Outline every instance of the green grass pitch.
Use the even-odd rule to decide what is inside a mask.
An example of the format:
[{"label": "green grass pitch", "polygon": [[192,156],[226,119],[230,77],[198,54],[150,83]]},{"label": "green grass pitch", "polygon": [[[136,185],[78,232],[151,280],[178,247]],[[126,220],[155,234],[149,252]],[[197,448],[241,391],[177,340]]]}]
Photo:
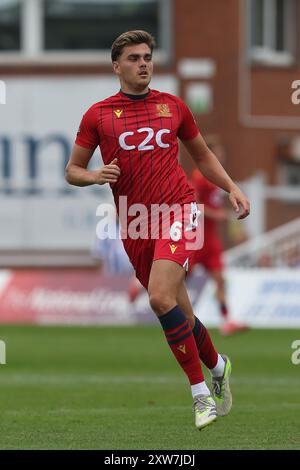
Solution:
[{"label": "green grass pitch", "polygon": [[159,326],[152,326],[116,328],[112,327],[22,327],[8,326],[0,327],[0,339],[6,341],[7,355],[7,365],[0,365],[0,449],[94,449],[117,450],[128,449],[167,450],[234,449],[300,449],[299,417],[300,413],[300,365],[293,365],[291,361],[291,343],[300,338],[299,330],[255,330],[229,338],[222,338],[216,330],[212,330],[212,336],[219,351],[229,354],[233,364],[231,386],[233,394],[233,407],[230,414],[200,432],[194,426],[190,389],[185,377],[172,356]]}]

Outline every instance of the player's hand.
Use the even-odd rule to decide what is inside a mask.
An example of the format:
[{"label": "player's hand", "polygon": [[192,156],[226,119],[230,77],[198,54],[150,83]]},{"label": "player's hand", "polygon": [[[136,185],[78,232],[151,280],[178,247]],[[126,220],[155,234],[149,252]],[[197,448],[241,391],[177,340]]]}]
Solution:
[{"label": "player's hand", "polygon": [[230,191],[229,195],[229,199],[236,213],[239,213],[242,208],[242,211],[238,217],[238,219],[243,219],[249,215],[250,211],[250,204],[246,197],[240,189],[236,186]]},{"label": "player's hand", "polygon": [[102,184],[108,183],[112,184],[116,183],[121,173],[118,164],[118,159],[116,158],[109,164],[104,166],[99,170],[94,170],[93,172],[95,179],[95,184],[104,185]]}]

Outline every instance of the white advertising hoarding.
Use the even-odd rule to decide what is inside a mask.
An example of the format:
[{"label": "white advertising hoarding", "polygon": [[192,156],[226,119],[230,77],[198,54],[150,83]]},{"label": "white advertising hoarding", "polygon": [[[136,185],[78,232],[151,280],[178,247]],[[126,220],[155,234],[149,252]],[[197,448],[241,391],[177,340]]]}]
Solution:
[{"label": "white advertising hoarding", "polygon": [[[228,304],[230,313],[232,319],[245,323],[251,327],[262,328],[300,328],[300,269],[231,269],[226,270],[225,280],[226,278]],[[204,324],[211,326],[219,326],[221,323],[221,317],[215,295],[215,284],[210,280],[201,292],[194,306],[195,312]]]}]

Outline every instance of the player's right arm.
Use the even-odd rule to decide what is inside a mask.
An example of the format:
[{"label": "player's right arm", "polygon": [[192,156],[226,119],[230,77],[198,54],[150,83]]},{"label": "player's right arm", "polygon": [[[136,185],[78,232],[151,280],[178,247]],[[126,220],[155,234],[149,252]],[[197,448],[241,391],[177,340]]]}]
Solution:
[{"label": "player's right arm", "polygon": [[77,186],[86,186],[96,184],[102,185],[106,183],[116,183],[120,175],[120,169],[117,164],[118,160],[116,158],[109,164],[104,166],[100,169],[94,170],[88,170],[87,167],[90,160],[94,152],[94,149],[89,149],[76,144],[74,144],[70,158],[66,168],[65,178],[69,184]]}]

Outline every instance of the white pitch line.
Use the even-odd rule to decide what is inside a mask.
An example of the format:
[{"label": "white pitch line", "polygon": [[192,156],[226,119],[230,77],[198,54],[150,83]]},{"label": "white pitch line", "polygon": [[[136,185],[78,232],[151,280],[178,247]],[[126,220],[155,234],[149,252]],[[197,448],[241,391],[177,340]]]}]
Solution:
[{"label": "white pitch line", "polygon": [[[54,385],[58,386],[69,385],[75,385],[120,384],[186,384],[186,378],[173,376],[173,377],[154,375],[156,376],[134,376],[118,375],[114,376],[100,375],[76,374],[67,376],[62,374],[31,374],[22,373],[18,374],[7,374],[0,376],[0,385]],[[300,385],[300,379],[297,377],[275,377],[271,378],[255,376],[246,376],[242,377],[231,377],[231,384],[242,385],[256,385],[275,386]]]},{"label": "white pitch line", "polygon": [[[110,407],[88,408],[61,408],[48,410],[43,408],[41,411],[30,410],[30,417],[51,416],[73,415],[72,416],[76,415],[82,416],[93,415],[116,414],[118,415],[132,413],[133,409],[131,407],[119,407],[114,405]],[[159,406],[154,404],[146,406],[136,406],[133,410],[135,415],[137,418],[139,413],[160,413],[168,410],[168,412],[173,411],[175,412],[186,411],[191,408],[188,401],[183,405],[177,405]],[[274,403],[275,404],[257,403],[259,404],[251,404],[247,405],[243,404],[235,404],[234,409],[247,413],[248,412],[256,412],[260,410],[271,412],[278,409],[278,404]],[[24,409],[19,410],[13,409],[2,409],[2,415],[13,417],[24,416]],[[297,410],[300,409],[300,403],[281,403],[281,409],[293,409]]]},{"label": "white pitch line", "polygon": [[[110,407],[101,407],[97,408],[66,408],[47,410],[44,409],[39,412],[30,410],[30,416],[53,415],[74,414],[82,415],[93,414],[91,415],[108,413],[110,414],[113,412],[118,414],[122,413],[126,414],[132,412],[133,408],[129,407],[118,407],[114,406]],[[147,406],[138,406],[134,408],[134,413],[143,412],[147,411],[152,413],[154,411],[156,412],[166,410],[166,406],[157,406],[152,404]],[[172,411],[186,410],[191,408],[189,401],[184,405],[178,405],[168,406],[167,409]],[[4,413],[13,416],[24,415],[24,409],[20,410],[11,409],[6,409],[1,411]]]},{"label": "white pitch line", "polygon": [[157,384],[177,384],[186,382],[184,378],[157,376],[112,376],[90,375],[80,375],[76,374],[71,376],[46,374],[8,374],[10,375],[0,377],[0,385],[7,385],[19,384],[28,385],[72,385],[76,384],[80,385],[95,384],[93,385],[102,384],[113,384],[120,383],[124,384],[134,383],[141,384],[145,383],[150,384],[154,383]]}]

